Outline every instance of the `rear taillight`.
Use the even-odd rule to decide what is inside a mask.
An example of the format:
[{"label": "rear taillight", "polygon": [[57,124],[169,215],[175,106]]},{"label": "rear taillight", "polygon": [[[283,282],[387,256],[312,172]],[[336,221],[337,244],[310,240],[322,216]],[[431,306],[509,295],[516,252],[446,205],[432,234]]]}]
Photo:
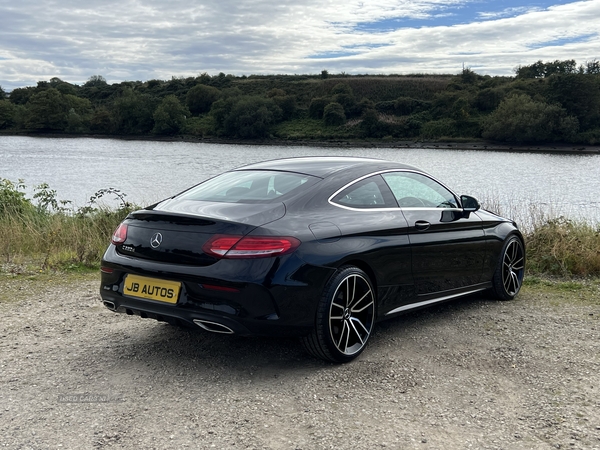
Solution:
[{"label": "rear taillight", "polygon": [[113,234],[111,241],[113,245],[119,245],[125,242],[127,238],[127,224],[121,223],[117,228]]},{"label": "rear taillight", "polygon": [[226,258],[230,259],[239,258],[254,258],[278,256],[292,252],[300,245],[300,241],[292,237],[269,237],[255,236],[251,237],[216,235],[207,241],[203,246],[203,251],[208,254],[218,258]]}]

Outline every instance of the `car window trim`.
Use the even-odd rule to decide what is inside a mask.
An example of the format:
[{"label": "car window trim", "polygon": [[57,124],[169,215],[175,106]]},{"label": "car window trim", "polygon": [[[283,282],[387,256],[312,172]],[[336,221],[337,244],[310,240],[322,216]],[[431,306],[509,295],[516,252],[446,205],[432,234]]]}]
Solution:
[{"label": "car window trim", "polygon": [[[408,211],[413,210],[417,210],[421,211],[428,210],[438,211],[442,210],[449,211],[462,211],[462,206],[456,193],[434,177],[428,174],[414,170],[406,169],[389,169],[375,172],[360,177],[348,183],[333,193],[328,199],[328,203],[339,208],[354,211],[391,211],[404,210]],[[333,201],[333,199],[344,190],[353,185],[367,178],[377,175],[381,175],[387,173],[399,173],[397,172],[412,173],[427,177],[439,184],[451,193],[455,198],[459,207],[453,208],[419,207],[402,207],[398,205],[395,207],[369,208],[359,208],[342,205]],[[382,177],[383,181],[387,184],[384,178]],[[388,184],[388,189],[390,189]]]}]

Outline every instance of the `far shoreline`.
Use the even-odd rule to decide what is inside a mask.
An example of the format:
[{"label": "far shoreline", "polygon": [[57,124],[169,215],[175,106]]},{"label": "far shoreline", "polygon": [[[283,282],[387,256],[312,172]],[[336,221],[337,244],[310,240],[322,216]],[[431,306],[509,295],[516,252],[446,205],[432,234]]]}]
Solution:
[{"label": "far shoreline", "polygon": [[549,144],[510,144],[493,142],[481,140],[458,140],[436,141],[369,139],[332,139],[328,140],[308,139],[289,140],[276,138],[268,139],[239,139],[210,137],[206,138],[186,135],[176,136],[152,136],[148,135],[140,136],[108,135],[86,134],[79,135],[67,134],[60,134],[0,133],[0,137],[5,136],[44,138],[70,138],[112,139],[130,141],[169,142],[182,142],[239,145],[262,146],[341,148],[360,148],[423,149],[463,150],[541,153],[572,154],[600,154],[600,145],[586,145],[559,143]]}]

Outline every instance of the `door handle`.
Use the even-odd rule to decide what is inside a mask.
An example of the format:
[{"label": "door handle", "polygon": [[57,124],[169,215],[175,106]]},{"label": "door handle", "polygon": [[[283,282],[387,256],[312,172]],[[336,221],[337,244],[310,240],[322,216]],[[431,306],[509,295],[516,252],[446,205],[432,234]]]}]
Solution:
[{"label": "door handle", "polygon": [[420,231],[426,231],[431,225],[429,222],[420,220],[415,222],[415,228]]}]

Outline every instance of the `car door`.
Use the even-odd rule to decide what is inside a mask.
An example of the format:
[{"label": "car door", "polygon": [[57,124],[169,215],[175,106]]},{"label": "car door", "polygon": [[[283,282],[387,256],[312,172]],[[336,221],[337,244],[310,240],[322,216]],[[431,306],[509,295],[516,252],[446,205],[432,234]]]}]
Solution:
[{"label": "car door", "polygon": [[485,237],[481,221],[477,215],[464,212],[456,196],[439,182],[423,174],[409,171],[397,171],[381,174],[394,195],[408,223],[408,235],[411,248],[412,262],[412,269],[416,292],[419,298],[449,295],[467,290],[480,283],[485,255]]},{"label": "car door", "polygon": [[410,243],[408,237],[408,224],[386,183],[380,175],[376,174],[353,182],[334,194],[329,201],[340,209],[331,220],[335,222],[341,233],[341,244],[351,260],[357,257],[367,262],[374,272],[378,289],[378,314],[382,315],[401,304],[407,303],[414,298],[414,286],[411,266]]}]

